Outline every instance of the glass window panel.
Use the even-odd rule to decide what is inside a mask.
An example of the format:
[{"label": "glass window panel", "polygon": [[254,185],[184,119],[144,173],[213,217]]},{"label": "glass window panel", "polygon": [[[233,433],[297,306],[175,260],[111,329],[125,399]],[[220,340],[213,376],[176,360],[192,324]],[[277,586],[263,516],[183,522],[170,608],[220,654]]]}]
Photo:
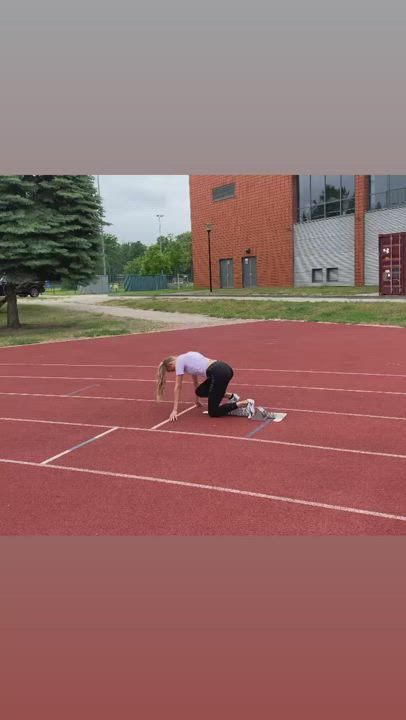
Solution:
[{"label": "glass window panel", "polygon": [[390,193],[390,197],[389,204],[393,206],[394,205],[398,205],[405,204],[406,202],[406,189],[402,188],[402,189],[398,188],[400,189],[391,189]]},{"label": "glass window panel", "polygon": [[325,176],[317,176],[311,175],[311,203],[318,205],[325,202]]},{"label": "glass window panel", "polygon": [[310,175],[300,175],[299,178],[299,207],[305,207],[310,205]]},{"label": "glass window panel", "polygon": [[389,176],[385,175],[379,176],[374,176],[372,174],[370,179],[371,185],[371,195],[383,194],[389,189],[388,186]]},{"label": "glass window panel", "polygon": [[316,269],[312,269],[312,281],[313,283],[318,282],[323,282],[323,270],[320,268],[314,268]]},{"label": "glass window panel", "polygon": [[406,176],[402,175],[392,175],[389,177],[390,189],[402,189],[406,188]]},{"label": "glass window panel", "polygon": [[355,197],[355,180],[354,176],[341,176],[341,183],[342,197],[343,199]]},{"label": "glass window panel", "polygon": [[326,203],[334,200],[340,200],[340,176],[331,175],[333,176],[326,176]]},{"label": "glass window panel", "polygon": [[325,216],[325,207],[324,203],[322,204],[312,204],[311,209],[311,218],[312,220],[324,218]]},{"label": "glass window panel", "polygon": [[349,199],[343,199],[342,202],[342,214],[351,214],[355,212],[355,198],[353,197]]},{"label": "glass window panel", "polygon": [[326,217],[330,217],[340,215],[340,200],[336,200],[336,201],[326,203]]},{"label": "glass window panel", "polygon": [[391,175],[389,178],[390,193],[389,204],[392,205],[400,205],[406,203],[406,176],[400,175]]},{"label": "glass window panel", "polygon": [[212,197],[214,201],[216,201],[235,197],[235,184],[233,183],[231,184],[225,185],[215,188],[213,188],[212,193]]},{"label": "glass window panel", "polygon": [[339,280],[338,268],[327,268],[327,282],[338,282]]},{"label": "glass window panel", "polygon": [[371,209],[382,209],[387,207],[387,194],[386,192],[384,193],[380,193],[375,195],[371,195]]},{"label": "glass window panel", "polygon": [[389,199],[388,195],[389,185],[389,176],[385,175],[380,176],[370,176],[370,205],[371,209],[381,209],[387,207]]},{"label": "glass window panel", "polygon": [[299,222],[306,222],[310,220],[311,219],[310,206],[311,205],[306,206],[299,209]]}]

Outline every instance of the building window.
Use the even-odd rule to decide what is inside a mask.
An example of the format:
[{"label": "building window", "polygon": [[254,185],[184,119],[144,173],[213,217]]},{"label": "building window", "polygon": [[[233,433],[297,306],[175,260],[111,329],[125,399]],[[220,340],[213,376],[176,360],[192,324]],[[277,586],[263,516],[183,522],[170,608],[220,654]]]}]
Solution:
[{"label": "building window", "polygon": [[324,176],[316,176],[298,176],[298,222],[305,222],[311,220],[321,219],[353,213],[355,210],[355,181],[354,176],[342,176],[338,175]]},{"label": "building window", "polygon": [[406,204],[406,176],[400,175],[384,175],[382,176],[370,176],[370,209],[377,210]]},{"label": "building window", "polygon": [[327,268],[327,282],[337,282],[339,281],[338,268]]},{"label": "building window", "polygon": [[233,184],[229,184],[214,188],[213,187],[212,194],[212,200],[217,201],[232,198],[235,196],[235,183],[231,183]]},{"label": "building window", "polygon": [[322,268],[315,268],[317,269],[312,269],[312,283],[319,283],[323,282],[323,272]]}]

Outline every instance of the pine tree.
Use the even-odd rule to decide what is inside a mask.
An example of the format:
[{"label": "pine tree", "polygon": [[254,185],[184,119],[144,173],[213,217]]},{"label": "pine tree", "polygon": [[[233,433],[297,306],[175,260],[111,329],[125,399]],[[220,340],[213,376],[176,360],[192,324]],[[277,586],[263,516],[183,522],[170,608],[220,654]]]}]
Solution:
[{"label": "pine tree", "polygon": [[24,280],[69,280],[76,283],[85,283],[93,278],[100,251],[100,243],[103,221],[103,210],[92,176],[0,176],[0,274],[7,276],[7,327],[19,327],[16,290],[18,283]]}]

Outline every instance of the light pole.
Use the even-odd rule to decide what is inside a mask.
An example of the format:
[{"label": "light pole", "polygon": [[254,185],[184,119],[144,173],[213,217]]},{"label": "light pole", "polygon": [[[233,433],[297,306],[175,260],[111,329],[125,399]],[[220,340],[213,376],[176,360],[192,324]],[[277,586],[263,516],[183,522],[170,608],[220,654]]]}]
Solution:
[{"label": "light pole", "polygon": [[209,282],[210,292],[212,292],[212,279],[211,258],[211,235],[212,225],[208,223],[207,225],[206,223],[206,228],[208,236],[208,251],[209,273]]},{"label": "light pole", "polygon": [[[106,263],[105,248],[103,232],[102,228],[100,229],[101,235],[102,255],[103,261],[103,265],[104,275],[106,275],[107,274],[106,269]],[[97,179],[97,183],[99,199],[101,200],[100,189],[100,184],[99,175],[96,176]]]},{"label": "light pole", "polygon": [[160,249],[162,253],[162,248],[161,231],[161,218],[162,218],[165,216],[161,214],[157,214],[156,217],[158,218],[159,228],[159,235]]}]

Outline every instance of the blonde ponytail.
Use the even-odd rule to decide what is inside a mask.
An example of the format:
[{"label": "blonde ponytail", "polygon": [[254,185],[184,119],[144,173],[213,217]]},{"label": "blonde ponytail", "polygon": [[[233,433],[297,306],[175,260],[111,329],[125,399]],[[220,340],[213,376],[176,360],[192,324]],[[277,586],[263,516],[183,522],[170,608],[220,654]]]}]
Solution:
[{"label": "blonde ponytail", "polygon": [[172,356],[168,356],[161,362],[158,368],[157,375],[157,384],[156,393],[157,401],[161,401],[164,396],[166,380],[166,374],[170,366],[174,361],[175,358]]}]

